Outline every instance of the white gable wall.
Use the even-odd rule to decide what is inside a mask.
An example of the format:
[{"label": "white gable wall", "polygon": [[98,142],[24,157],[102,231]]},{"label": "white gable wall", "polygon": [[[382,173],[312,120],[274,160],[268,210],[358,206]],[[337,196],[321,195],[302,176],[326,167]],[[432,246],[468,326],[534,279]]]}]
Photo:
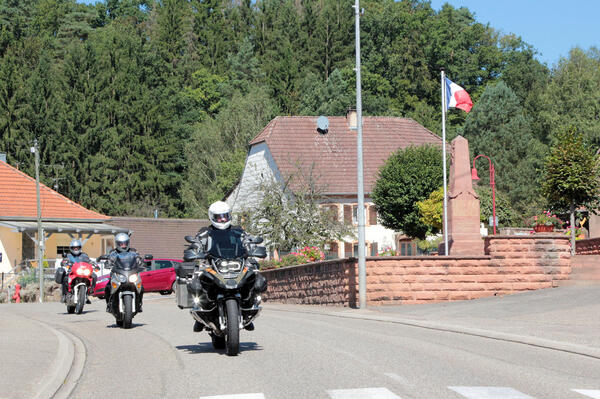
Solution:
[{"label": "white gable wall", "polygon": [[249,150],[241,180],[235,190],[227,197],[226,201],[231,207],[233,213],[239,212],[243,209],[258,205],[263,197],[262,193],[258,189],[263,181],[268,181],[274,178],[281,182],[281,176],[265,141],[252,146]]}]

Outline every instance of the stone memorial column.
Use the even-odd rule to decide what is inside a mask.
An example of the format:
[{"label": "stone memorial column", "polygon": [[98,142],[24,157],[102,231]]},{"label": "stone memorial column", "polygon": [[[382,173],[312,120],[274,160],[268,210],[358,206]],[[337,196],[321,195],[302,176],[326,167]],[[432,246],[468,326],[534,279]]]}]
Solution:
[{"label": "stone memorial column", "polygon": [[452,159],[449,178],[448,207],[448,225],[449,255],[484,255],[484,243],[480,233],[480,203],[479,198],[472,186],[471,173],[471,163],[469,153],[468,142],[463,136],[458,136],[452,142]]}]

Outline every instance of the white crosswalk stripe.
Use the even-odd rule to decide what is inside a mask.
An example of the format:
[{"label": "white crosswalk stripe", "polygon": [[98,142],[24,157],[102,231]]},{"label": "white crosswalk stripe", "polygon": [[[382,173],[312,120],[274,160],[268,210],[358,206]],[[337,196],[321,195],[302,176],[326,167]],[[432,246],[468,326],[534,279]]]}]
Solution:
[{"label": "white crosswalk stripe", "polygon": [[469,386],[449,386],[448,388],[469,399],[536,399],[530,396],[508,387],[491,387]]},{"label": "white crosswalk stripe", "polygon": [[332,399],[401,399],[400,397],[394,394],[386,388],[362,388],[360,389],[350,389],[328,390],[327,392]]},{"label": "white crosswalk stripe", "polygon": [[585,396],[595,399],[600,399],[600,390],[579,389],[578,389],[570,389],[573,391]]},{"label": "white crosswalk stripe", "polygon": [[239,394],[227,395],[207,396],[201,397],[198,399],[265,399],[264,395],[261,393],[253,393],[251,394]]}]

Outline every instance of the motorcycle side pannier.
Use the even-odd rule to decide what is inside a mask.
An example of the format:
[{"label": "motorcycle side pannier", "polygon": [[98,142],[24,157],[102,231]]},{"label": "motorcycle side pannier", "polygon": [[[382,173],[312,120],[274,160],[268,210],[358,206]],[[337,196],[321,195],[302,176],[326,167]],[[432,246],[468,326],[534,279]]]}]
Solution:
[{"label": "motorcycle side pannier", "polygon": [[62,284],[65,274],[65,269],[61,267],[60,267],[56,269],[55,278],[55,282],[58,284]]},{"label": "motorcycle side pannier", "polygon": [[187,278],[193,274],[196,264],[195,262],[183,262],[181,263],[177,263],[174,267],[176,275],[181,278]]},{"label": "motorcycle side pannier", "polygon": [[193,307],[193,301],[191,293],[188,290],[187,279],[178,277],[176,280],[176,289],[177,305],[180,309],[189,308]]}]

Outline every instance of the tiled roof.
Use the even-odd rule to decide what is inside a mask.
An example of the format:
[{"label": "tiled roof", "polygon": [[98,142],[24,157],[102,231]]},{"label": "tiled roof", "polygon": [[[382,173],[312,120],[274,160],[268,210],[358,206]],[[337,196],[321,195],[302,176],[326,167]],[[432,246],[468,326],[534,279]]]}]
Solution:
[{"label": "tiled roof", "polygon": [[[35,220],[37,217],[36,180],[4,162],[0,161],[0,218]],[[40,183],[40,195],[42,215],[43,220],[94,220],[98,221],[111,219],[109,217],[87,209],[44,185]]]},{"label": "tiled roof", "polygon": [[[329,131],[324,135],[316,131],[316,116],[304,117],[293,116],[275,118],[251,141],[250,145],[266,142],[280,172],[285,176],[296,173],[300,164],[305,172],[313,164],[318,182],[324,186],[326,194],[357,194],[357,188],[357,134],[356,130],[350,130],[346,117],[340,116],[329,117]],[[394,117],[363,117],[363,154],[364,188],[365,193],[370,193],[377,178],[379,169],[391,154],[399,149],[414,145],[433,144],[441,147],[441,138],[411,119]]]},{"label": "tiled roof", "polygon": [[195,235],[201,227],[208,226],[210,221],[203,219],[177,219],[155,218],[123,217],[113,217],[110,223],[116,226],[126,228],[132,231],[131,238],[131,246],[137,250],[142,256],[146,254],[151,254],[156,258],[161,258],[182,259],[184,250],[187,244],[183,238],[187,235]]}]

